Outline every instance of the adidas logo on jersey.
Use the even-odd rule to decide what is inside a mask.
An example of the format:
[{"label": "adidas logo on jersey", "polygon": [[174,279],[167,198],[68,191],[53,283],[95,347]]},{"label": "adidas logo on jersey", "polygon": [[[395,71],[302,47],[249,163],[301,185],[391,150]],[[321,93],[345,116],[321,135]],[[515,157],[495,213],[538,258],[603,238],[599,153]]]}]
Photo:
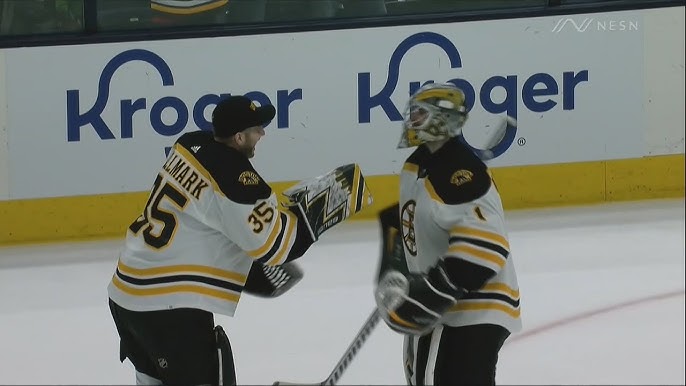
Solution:
[{"label": "adidas logo on jersey", "polygon": [[202,147],[198,145],[195,146],[192,146],[191,149],[194,153],[198,153],[196,152]]}]

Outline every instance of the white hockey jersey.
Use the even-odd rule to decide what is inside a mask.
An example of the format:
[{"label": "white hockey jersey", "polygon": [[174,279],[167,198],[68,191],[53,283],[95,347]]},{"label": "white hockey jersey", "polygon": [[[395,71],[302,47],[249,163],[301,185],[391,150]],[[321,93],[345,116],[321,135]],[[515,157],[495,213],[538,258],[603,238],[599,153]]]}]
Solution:
[{"label": "white hockey jersey", "polygon": [[108,287],[108,294],[114,302],[129,310],[146,311],[189,307],[233,316],[253,261],[269,265],[281,264],[304,253],[311,243],[311,236],[297,230],[298,218],[289,211],[279,209],[275,194],[255,170],[248,159],[238,151],[215,141],[210,132],[199,131],[181,135],[156,178],[147,203],[141,215],[130,225],[115,273]]},{"label": "white hockey jersey", "polygon": [[406,160],[400,177],[400,218],[406,262],[410,272],[425,273],[441,259],[445,260],[449,275],[455,284],[470,291],[444,316],[443,323],[450,326],[461,326],[487,323],[501,325],[513,333],[521,329],[519,288],[504,222],[504,215],[501,200],[496,187],[485,164],[457,139],[452,139],[432,155],[425,146],[421,146]]}]

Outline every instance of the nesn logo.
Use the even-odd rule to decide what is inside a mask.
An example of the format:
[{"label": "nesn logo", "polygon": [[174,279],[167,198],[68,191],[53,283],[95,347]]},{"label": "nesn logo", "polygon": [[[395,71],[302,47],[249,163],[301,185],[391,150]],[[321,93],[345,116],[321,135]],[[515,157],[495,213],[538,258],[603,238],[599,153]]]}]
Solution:
[{"label": "nesn logo", "polygon": [[195,146],[192,146],[191,149],[194,153],[198,153],[196,152],[202,147],[198,145]]}]

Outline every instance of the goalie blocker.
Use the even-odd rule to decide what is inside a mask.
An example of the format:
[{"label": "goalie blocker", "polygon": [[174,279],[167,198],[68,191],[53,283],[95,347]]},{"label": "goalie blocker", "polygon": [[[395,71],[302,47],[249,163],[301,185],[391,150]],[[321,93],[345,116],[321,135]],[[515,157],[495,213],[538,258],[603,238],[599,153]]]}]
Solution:
[{"label": "goalie blocker", "polygon": [[255,296],[269,298],[274,298],[279,296],[286,292],[298,283],[303,277],[303,272],[296,262],[291,262],[280,265],[272,266],[265,265],[255,262],[252,266],[243,289],[247,293]]},{"label": "goalie blocker", "polygon": [[287,199],[286,205],[289,209],[303,218],[313,240],[316,241],[322,233],[368,206],[374,201],[366,184],[365,179],[361,172],[360,167],[356,164],[349,164],[338,167],[323,175],[307,180],[302,181],[282,193]]}]

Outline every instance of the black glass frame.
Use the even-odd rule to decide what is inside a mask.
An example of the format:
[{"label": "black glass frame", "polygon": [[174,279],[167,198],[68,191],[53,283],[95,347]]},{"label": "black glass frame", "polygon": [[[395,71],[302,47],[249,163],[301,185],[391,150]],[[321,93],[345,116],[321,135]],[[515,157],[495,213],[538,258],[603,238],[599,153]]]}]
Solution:
[{"label": "black glass frame", "polygon": [[165,39],[274,33],[317,30],[329,30],[386,26],[516,18],[680,6],[685,5],[685,0],[206,0],[205,9],[172,9],[163,7],[167,0],[0,0],[0,48],[5,47],[100,43],[107,42],[159,40]]}]

